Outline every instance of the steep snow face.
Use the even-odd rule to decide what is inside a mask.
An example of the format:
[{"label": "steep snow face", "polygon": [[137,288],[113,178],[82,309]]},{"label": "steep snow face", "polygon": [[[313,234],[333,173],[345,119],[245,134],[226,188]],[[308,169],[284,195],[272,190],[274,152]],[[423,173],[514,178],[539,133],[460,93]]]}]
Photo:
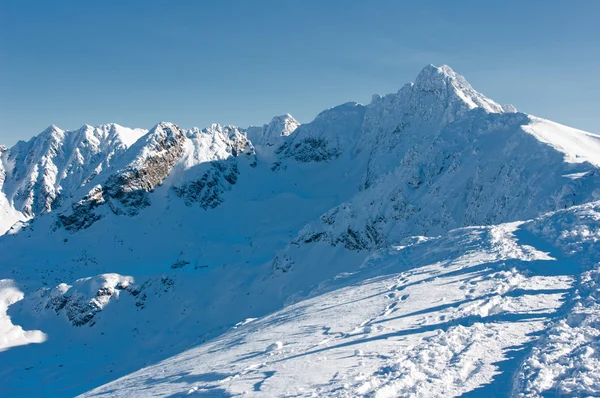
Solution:
[{"label": "steep snow face", "polygon": [[244,131],[235,126],[222,126],[218,124],[214,124],[204,130],[194,129],[186,133],[189,139],[183,161],[183,165],[187,169],[199,164],[219,160],[224,160],[230,157],[236,157],[242,154],[255,158],[253,143],[251,143]]},{"label": "steep snow face", "polygon": [[276,151],[283,158],[290,158],[300,162],[325,162],[337,158],[346,151],[350,152],[356,143],[361,131],[365,108],[362,104],[350,102],[321,112],[311,123],[303,124],[295,130],[294,134],[290,135]]},{"label": "steep snow face", "polygon": [[4,193],[0,191],[0,235],[4,234],[7,231],[16,223],[20,221],[26,221],[27,217],[13,208],[7,199]]},{"label": "steep snow face", "polygon": [[523,130],[535,136],[538,140],[551,146],[560,152],[564,154],[565,161],[571,163],[581,163],[588,162],[600,168],[600,136],[575,129],[547,120],[530,116],[530,124],[523,126]]},{"label": "steep snow face", "polygon": [[494,113],[501,113],[505,111],[503,107],[474,90],[464,77],[454,72],[449,66],[445,65],[438,67],[433,65],[429,65],[422,70],[415,81],[413,88],[415,90],[433,95],[441,102],[446,102],[456,107],[448,110],[459,113],[464,111],[463,106],[465,106],[469,109],[480,107],[487,112]]},{"label": "steep snow face", "polygon": [[[3,162],[0,161],[0,235],[4,234],[13,225],[19,221],[25,220],[27,217],[15,209],[8,200],[5,193],[3,191],[3,187],[6,177],[6,173]],[[8,149],[4,146],[0,144],[0,159],[1,161],[3,153]]]},{"label": "steep snow face", "polygon": [[14,209],[29,218],[46,213],[57,207],[80,187],[90,181],[107,168],[131,145],[144,134],[146,130],[125,128],[114,124],[109,124],[96,127],[86,125],[75,131],[64,131],[55,126],[51,126],[39,135],[26,142],[20,142],[0,155],[6,176],[2,189],[8,201]]}]

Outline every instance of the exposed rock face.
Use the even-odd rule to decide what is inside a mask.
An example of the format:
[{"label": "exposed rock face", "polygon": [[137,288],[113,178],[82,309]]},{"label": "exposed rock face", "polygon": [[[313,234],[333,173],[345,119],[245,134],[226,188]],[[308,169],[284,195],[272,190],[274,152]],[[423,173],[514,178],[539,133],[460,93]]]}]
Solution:
[{"label": "exposed rock face", "polygon": [[245,133],[236,127],[214,124],[209,128],[192,132],[188,135],[191,145],[183,163],[189,165],[189,170],[186,175],[186,180],[181,183],[175,183],[172,188],[176,195],[184,200],[185,204],[189,206],[197,204],[206,210],[216,207],[224,201],[223,194],[235,185],[239,177],[239,162],[244,161],[252,167],[256,167],[257,161],[255,150]]},{"label": "exposed rock face", "polygon": [[185,134],[178,126],[168,123],[161,123],[153,129],[138,143],[131,149],[139,149],[140,153],[136,156],[135,160],[123,169],[109,177],[104,186],[106,200],[114,213],[119,214],[135,215],[141,209],[150,205],[150,200],[148,194],[168,176],[175,164],[183,154],[184,150]]},{"label": "exposed rock face", "polygon": [[230,190],[232,185],[236,184],[239,173],[237,160],[233,158],[221,161],[213,161],[200,178],[193,181],[186,182],[179,186],[173,188],[175,194],[183,199],[186,205],[190,206],[196,203],[206,210],[210,208],[215,208],[224,201],[222,194],[226,191]]},{"label": "exposed rock face", "polygon": [[58,218],[60,223],[68,230],[75,231],[87,228],[100,219],[100,215],[96,214],[93,210],[105,202],[103,188],[101,185],[97,185],[82,199],[72,205],[70,214],[59,214]]},{"label": "exposed rock face", "polygon": [[[186,176],[185,181],[180,184],[175,176],[172,188],[176,195],[184,200],[187,205],[198,203],[205,209],[214,208],[223,202],[223,193],[236,183],[239,175],[238,158],[242,158],[252,167],[256,166],[256,155],[253,146],[244,133],[235,127],[215,125],[203,130],[184,131],[174,124],[168,123],[160,123],[136,143],[123,155],[121,168],[108,176],[104,182],[95,186],[80,200],[72,204],[70,210],[59,216],[60,223],[66,228],[73,231],[89,227],[103,216],[95,209],[106,203],[113,214],[133,216],[151,204],[150,193],[170,175],[179,174]],[[196,173],[196,177],[189,176]]]},{"label": "exposed rock face", "polygon": [[136,215],[143,208],[150,205],[149,193],[167,177],[175,164],[183,154],[185,138],[184,133],[175,125],[168,123],[161,123],[154,128],[145,136],[133,145],[125,155],[132,159],[126,166],[112,174],[101,184],[95,186],[80,200],[72,204],[70,210],[59,216],[59,221],[67,230],[75,231],[83,228],[87,228],[102,217],[93,210],[106,203],[114,214]]},{"label": "exposed rock face", "polygon": [[104,274],[96,276],[77,280],[71,285],[63,283],[52,289],[46,288],[39,290],[31,300],[34,304],[33,308],[38,311],[45,310],[51,310],[59,314],[63,314],[73,326],[94,325],[94,317],[98,313],[113,300],[117,299],[122,291],[133,295],[135,291],[132,287],[133,278],[116,274]]}]

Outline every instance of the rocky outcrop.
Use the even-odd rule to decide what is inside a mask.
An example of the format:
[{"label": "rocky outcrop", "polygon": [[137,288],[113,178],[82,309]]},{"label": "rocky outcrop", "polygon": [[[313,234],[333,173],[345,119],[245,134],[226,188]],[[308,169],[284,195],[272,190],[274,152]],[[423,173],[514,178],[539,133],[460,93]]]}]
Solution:
[{"label": "rocky outcrop", "polygon": [[142,208],[150,206],[149,192],[162,183],[184,152],[185,134],[178,126],[170,123],[161,123],[154,128],[136,145],[131,148],[140,152],[132,163],[108,178],[104,185],[104,196],[112,211],[116,214],[136,215]]},{"label": "rocky outcrop", "polygon": [[215,208],[224,201],[223,193],[229,190],[238,181],[239,172],[236,158],[230,158],[225,160],[211,162],[206,171],[197,179],[183,183],[179,186],[174,186],[173,190],[178,197],[182,198],[187,206],[197,204],[206,210],[211,208]]},{"label": "rocky outcrop", "polygon": [[82,199],[75,203],[71,207],[71,211],[66,214],[59,214],[58,217],[60,224],[70,231],[76,231],[90,227],[95,222],[99,220],[101,216],[95,213],[94,209],[105,203],[103,187],[101,185],[97,185]]},{"label": "rocky outcrop", "polygon": [[118,299],[119,295],[125,292],[131,294],[136,291],[132,285],[134,278],[112,273],[77,280],[71,285],[61,283],[53,289],[45,288],[38,291],[30,300],[34,302],[33,307],[35,311],[51,310],[58,314],[63,314],[72,325],[78,327],[85,325],[94,326],[94,317],[113,301]]},{"label": "rocky outcrop", "polygon": [[237,182],[240,174],[239,167],[239,162],[245,162],[252,167],[256,167],[257,161],[255,149],[245,133],[236,127],[215,124],[206,129],[188,134],[192,149],[187,153],[183,163],[188,165],[184,181],[174,183],[172,189],[176,196],[184,200],[185,204],[189,206],[196,204],[206,210],[216,207],[224,201],[224,193],[230,190]]}]

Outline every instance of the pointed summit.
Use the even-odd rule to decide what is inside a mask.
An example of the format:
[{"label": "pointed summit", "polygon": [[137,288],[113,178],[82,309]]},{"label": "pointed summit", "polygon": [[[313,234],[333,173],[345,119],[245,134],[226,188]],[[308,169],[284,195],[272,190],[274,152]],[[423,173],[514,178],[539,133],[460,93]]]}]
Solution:
[{"label": "pointed summit", "polygon": [[38,136],[39,137],[43,140],[47,140],[50,138],[57,139],[63,136],[64,134],[64,130],[60,129],[60,128],[53,124],[49,126],[37,136],[32,139],[37,140]]},{"label": "pointed summit", "polygon": [[455,101],[459,101],[465,104],[470,110],[479,107],[490,113],[501,113],[505,112],[502,106],[473,89],[467,80],[461,75],[456,73],[452,68],[447,65],[437,66],[430,64],[425,67],[418,75],[415,81],[413,89],[419,91],[433,93],[440,99],[446,99],[450,105]]}]

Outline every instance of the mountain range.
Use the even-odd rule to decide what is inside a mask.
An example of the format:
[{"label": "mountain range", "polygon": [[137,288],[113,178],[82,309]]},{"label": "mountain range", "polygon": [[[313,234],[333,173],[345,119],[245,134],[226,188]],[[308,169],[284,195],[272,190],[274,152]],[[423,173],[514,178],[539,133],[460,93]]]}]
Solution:
[{"label": "mountain range", "polygon": [[300,124],[290,114],[274,117],[267,125],[244,128],[218,125],[187,130],[164,121],[146,131],[111,124],[68,131],[52,126],[28,141],[0,151],[0,396],[45,396],[335,396],[594,396],[600,394],[599,266],[600,214],[600,137],[500,105],[480,93],[450,67],[429,65],[395,93],[373,97],[368,105],[350,102],[325,110],[310,123]]}]

